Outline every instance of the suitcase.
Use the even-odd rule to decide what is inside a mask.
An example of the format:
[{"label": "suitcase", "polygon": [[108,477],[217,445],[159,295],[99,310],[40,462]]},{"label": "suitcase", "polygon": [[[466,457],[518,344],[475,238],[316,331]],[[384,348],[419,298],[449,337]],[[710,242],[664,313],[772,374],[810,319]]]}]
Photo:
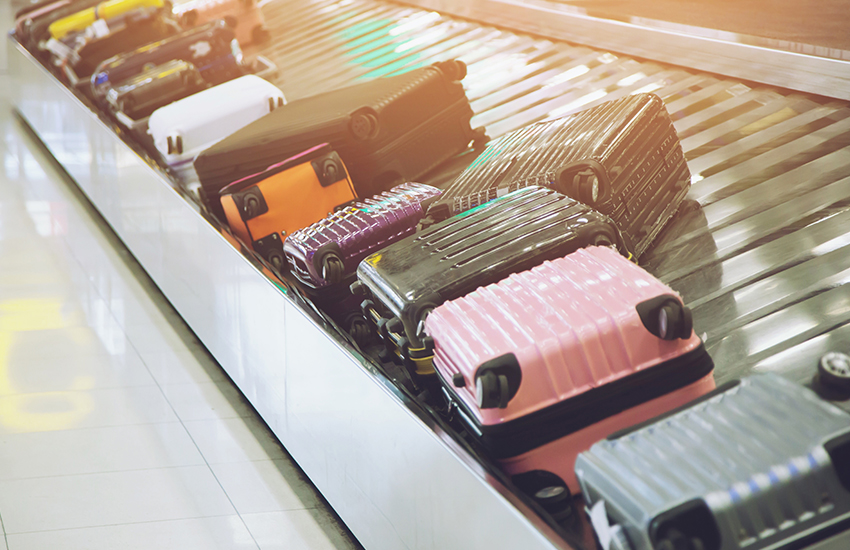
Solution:
[{"label": "suitcase", "polygon": [[820,549],[850,549],[850,415],[818,397],[815,393],[773,374],[761,374],[733,382],[687,407],[632,429],[612,435],[578,457],[575,470],[601,538],[614,539],[616,546],[625,550],[673,549],[677,550],[798,549],[813,547]]},{"label": "suitcase", "polygon": [[653,94],[636,94],[600,105],[570,116],[531,125],[506,135],[495,141],[462,173],[446,188],[442,197],[429,210],[429,217],[439,220],[473,207],[508,191],[527,185],[546,185],[579,200],[612,218],[620,229],[631,251],[639,258],[675,212],[689,190],[690,174],[675,130],[661,99]]},{"label": "suitcase", "polygon": [[418,177],[448,158],[466,149],[471,140],[481,135],[470,128],[472,112],[460,81],[466,75],[466,65],[459,61],[446,61],[391,77],[381,78],[295,101],[268,117],[249,125],[199,155],[196,164],[198,176],[208,198],[215,198],[222,187],[236,180],[259,171],[271,164],[320,143],[329,143],[345,163],[360,197],[374,195],[404,181],[415,181]]},{"label": "suitcase", "polygon": [[205,89],[207,84],[193,64],[180,60],[174,60],[161,65],[154,66],[127,80],[120,83],[106,94],[106,100],[113,112],[121,113],[133,121],[148,117],[157,109]]},{"label": "suitcase", "polygon": [[[108,59],[122,53],[134,50],[142,46],[165,39],[176,34],[180,29],[174,22],[164,16],[166,10],[134,12],[126,18],[123,26],[110,29],[109,33],[104,36],[87,39],[81,46],[77,47],[73,55],[67,58],[64,65],[66,74],[71,82],[75,84],[79,81],[88,81],[99,64]],[[84,89],[87,93],[90,87],[86,85]]]},{"label": "suitcase", "polygon": [[320,289],[340,282],[354,275],[358,264],[368,255],[413,233],[424,212],[427,202],[439,196],[440,189],[420,183],[405,183],[390,190],[347,206],[309,226],[291,233],[284,243],[284,252],[292,272],[302,285],[315,289]]},{"label": "suitcase", "polygon": [[537,501],[553,514],[568,511],[569,495],[578,491],[573,468],[577,454],[608,434],[682,405],[714,389],[713,363],[693,329],[690,312],[671,289],[609,247],[589,247],[516,274],[435,308],[425,320],[425,332],[433,341],[434,365],[449,401],[457,405],[463,422],[473,436],[513,479],[516,485],[532,495],[544,491]]},{"label": "suitcase", "polygon": [[111,20],[132,11],[146,8],[157,9],[163,8],[165,0],[108,0],[82,10],[52,22],[48,27],[48,31],[51,37],[57,40],[66,40],[69,35],[82,32],[97,21],[104,21],[108,26]]},{"label": "suitcase", "polygon": [[180,60],[193,64],[208,83],[212,85],[217,85],[245,74],[242,62],[242,52],[232,30],[222,21],[216,21],[197,28],[182,32],[166,39],[114,57],[105,61],[98,66],[91,78],[92,91],[95,98],[103,98],[111,86],[136,76],[152,65],[161,65],[173,60]]},{"label": "suitcase", "polygon": [[147,123],[156,148],[161,154],[166,164],[186,183],[197,180],[192,163],[199,152],[253,121],[275,110],[285,103],[284,95],[277,87],[254,75],[246,75],[177,101],[154,111]]},{"label": "suitcase", "polygon": [[92,6],[96,6],[101,0],[59,0],[54,3],[37,7],[28,12],[19,12],[20,16],[16,17],[16,35],[19,41],[35,54],[39,53],[51,38],[48,29],[53,22]]},{"label": "suitcase", "polygon": [[338,206],[353,200],[356,196],[344,164],[328,144],[321,144],[282,162],[271,166],[262,172],[235,182],[222,189],[220,200],[228,224],[236,235],[279,270],[286,264],[282,242],[291,233],[321,219]]},{"label": "suitcase", "polygon": [[431,347],[422,334],[423,321],[431,310],[446,301],[461,297],[478,287],[494,283],[515,272],[527,270],[545,261],[559,257],[591,244],[614,245],[625,252],[617,227],[606,217],[578,202],[551,189],[536,187],[527,187],[505,195],[471,212],[451,218],[395,243],[364,259],[357,268],[358,282],[352,285],[352,291],[366,296],[364,311],[367,318],[377,321],[377,328],[390,350],[399,353],[416,374],[422,376],[432,375]]},{"label": "suitcase", "polygon": [[255,44],[263,42],[268,39],[269,34],[265,26],[264,17],[255,0],[190,0],[176,3],[173,7],[173,13],[184,28],[192,28],[207,22],[224,18],[235,32],[240,44]]},{"label": "suitcase", "polygon": [[52,13],[71,4],[71,0],[44,0],[27,6],[19,10],[15,15],[15,33],[16,37],[21,44],[27,44],[28,36],[34,21],[47,16]]}]

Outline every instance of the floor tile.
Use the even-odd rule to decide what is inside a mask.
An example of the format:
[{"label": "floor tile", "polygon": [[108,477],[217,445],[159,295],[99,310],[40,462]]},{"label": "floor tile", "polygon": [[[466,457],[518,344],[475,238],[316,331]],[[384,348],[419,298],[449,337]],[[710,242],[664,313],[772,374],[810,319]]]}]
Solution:
[{"label": "floor tile", "polygon": [[155,324],[151,323],[142,324],[126,325],[124,331],[136,350],[140,352],[156,352],[186,350],[190,350],[201,345],[187,329],[184,334],[180,334],[173,328],[166,323]]},{"label": "floor tile", "polygon": [[262,422],[253,418],[235,418],[185,422],[184,424],[204,457],[209,464],[275,459],[280,459],[285,457],[280,445],[273,437]]},{"label": "floor tile", "polygon": [[139,354],[156,382],[161,385],[181,384],[193,382],[205,382],[230,380],[218,364],[209,355],[205,350],[167,350],[169,351],[151,352],[141,351]]},{"label": "floor tile", "polygon": [[0,470],[0,480],[7,480],[51,476],[61,476],[129,470],[163,468],[204,464],[203,458],[182,424],[178,422],[166,423],[2,435],[0,439],[0,456],[4,456]]},{"label": "floor tile", "polygon": [[46,549],[81,550],[256,550],[257,546],[240,517],[233,515],[221,517],[164,521],[20,534],[9,535],[9,546],[15,550],[42,550]]},{"label": "floor tile", "polygon": [[243,519],[262,550],[352,550],[362,548],[359,544],[340,529],[335,519],[325,512],[317,509],[310,509],[254,514],[242,514]]},{"label": "floor tile", "polygon": [[0,481],[0,503],[7,535],[17,533],[178,519],[231,515],[236,512],[207,466],[187,467],[69,476]]},{"label": "floor tile", "polygon": [[240,514],[267,512],[312,508],[323,505],[314,488],[301,471],[288,459],[212,464],[211,469]]},{"label": "floor tile", "polygon": [[254,416],[255,412],[235,386],[229,380],[219,382],[196,382],[184,384],[174,384],[162,386],[162,391],[179,418],[184,421],[205,420],[219,418],[232,418]]},{"label": "floor tile", "polygon": [[94,354],[72,354],[62,358],[52,358],[34,357],[28,353],[14,353],[7,359],[5,377],[0,377],[0,396],[29,393],[57,392],[70,389],[81,390],[156,385],[155,381],[135,350],[130,349],[123,355]]},{"label": "floor tile", "polygon": [[167,422],[179,420],[157,386],[142,386],[140,387],[104,389],[85,391],[67,391],[16,395],[0,397],[0,434],[32,432]]}]

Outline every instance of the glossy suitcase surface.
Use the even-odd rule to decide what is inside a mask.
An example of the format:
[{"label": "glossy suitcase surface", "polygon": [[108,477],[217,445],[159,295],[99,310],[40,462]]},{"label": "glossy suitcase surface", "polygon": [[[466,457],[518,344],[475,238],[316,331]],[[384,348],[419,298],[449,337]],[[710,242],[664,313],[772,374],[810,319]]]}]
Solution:
[{"label": "glossy suitcase surface", "polygon": [[163,157],[167,165],[177,172],[178,176],[185,181],[197,180],[192,164],[195,157],[206,148],[244,126],[276,109],[285,102],[283,94],[276,86],[254,75],[246,75],[220,85],[207,89],[158,109],[151,115],[148,125],[156,147]]},{"label": "glossy suitcase surface", "polygon": [[68,59],[68,67],[73,70],[73,80],[88,80],[99,64],[114,56],[169,37],[180,31],[179,27],[164,16],[166,10],[162,9],[157,11],[149,11],[142,13],[135,13],[129,16],[120,28],[110,29],[109,34],[87,40],[75,50],[75,54]]},{"label": "glossy suitcase surface", "polygon": [[58,9],[66,7],[71,4],[71,0],[44,0],[21,9],[15,15],[15,30],[16,36],[22,44],[27,44],[27,40],[29,33],[34,21],[47,16],[52,13],[56,13]]},{"label": "glossy suitcase surface", "polygon": [[687,550],[779,549],[804,548],[844,530],[844,534],[825,547],[837,550],[850,547],[850,429],[850,415],[816,396],[813,392],[773,374],[763,374],[725,385],[709,397],[646,425],[610,437],[579,456],[575,467],[588,505],[604,507],[615,526],[607,530],[625,550],[650,550],[664,547]]},{"label": "glossy suitcase surface", "polygon": [[184,28],[191,28],[213,20],[226,19],[235,32],[240,44],[246,45],[261,42],[268,37],[268,32],[265,28],[265,21],[262,13],[257,4],[256,0],[189,0],[174,3],[172,11]]},{"label": "glossy suitcase surface", "polygon": [[78,12],[86,8],[97,5],[101,0],[71,0],[40,7],[23,14],[16,22],[16,33],[20,33],[17,38],[30,49],[36,51],[46,42],[51,39],[48,29],[53,22]]},{"label": "glossy suitcase surface", "polygon": [[712,362],[692,328],[689,311],[671,289],[609,247],[589,247],[514,275],[435,308],[425,320],[425,331],[434,341],[434,367],[455,403],[459,404],[465,422],[512,476],[536,470],[555,474],[575,492],[578,488],[572,469],[576,455],[612,432],[681,405],[713,389]]},{"label": "glossy suitcase surface", "polygon": [[420,344],[420,323],[431,309],[446,301],[460,297],[480,286],[496,282],[512,273],[529,269],[549,259],[557,258],[590,244],[613,244],[621,247],[621,238],[616,228],[608,218],[553,190],[539,187],[524,188],[493,201],[476,210],[451,218],[393,244],[363,260],[357,268],[357,277],[381,308],[400,320],[412,347]]},{"label": "glossy suitcase surface", "polygon": [[164,0],[107,0],[96,5],[82,10],[52,22],[48,27],[48,31],[51,37],[58,40],[66,39],[70,34],[85,31],[87,27],[98,21],[103,21],[108,24],[110,20],[119,17],[128,12],[135,10],[149,8],[158,9],[165,5]]},{"label": "glossy suitcase surface", "polygon": [[150,65],[161,65],[173,60],[181,60],[193,64],[209,84],[217,85],[244,74],[242,63],[242,53],[234,34],[223,21],[216,21],[195,29],[184,31],[168,38],[116,56],[101,63],[94,72],[91,79],[92,90],[96,98],[104,97],[110,87],[142,73]]},{"label": "glossy suitcase surface", "polygon": [[637,94],[600,105],[570,116],[531,125],[504,136],[489,145],[476,161],[447,187],[441,200],[434,204],[429,212],[439,219],[475,206],[500,194],[527,185],[548,185],[611,217],[618,226],[632,252],[639,258],[675,212],[690,187],[690,174],[672,122],[660,98],[652,94]]},{"label": "glossy suitcase surface", "polygon": [[412,234],[424,213],[425,207],[423,203],[439,196],[441,190],[428,185],[417,183],[406,183],[388,191],[345,207],[313,225],[294,232],[285,240],[284,248],[288,262],[299,281],[308,287],[319,288],[338,283],[355,273],[358,264],[369,254]]},{"label": "glossy suitcase surface", "polygon": [[266,169],[260,173],[236,182],[222,189],[220,201],[227,221],[232,230],[246,243],[280,270],[286,263],[283,248],[283,240],[291,233],[318,221],[338,206],[353,200],[356,196],[345,167],[338,155],[326,144],[322,144]]},{"label": "glossy suitcase surface", "polygon": [[154,66],[127,80],[121,82],[106,94],[106,101],[114,112],[120,112],[132,120],[138,120],[148,116],[158,108],[198,92],[206,88],[206,83],[194,65],[181,60],[174,60],[161,65]]},{"label": "glossy suitcase surface", "polygon": [[464,150],[476,135],[469,125],[472,112],[460,81],[466,74],[465,64],[458,61],[449,61],[414,70],[400,75],[378,79],[294,101],[273,115],[246,127],[201,154],[195,165],[207,197],[214,197],[223,186],[319,143],[328,142],[345,162],[360,197],[374,195],[397,183],[413,181],[439,163]]}]

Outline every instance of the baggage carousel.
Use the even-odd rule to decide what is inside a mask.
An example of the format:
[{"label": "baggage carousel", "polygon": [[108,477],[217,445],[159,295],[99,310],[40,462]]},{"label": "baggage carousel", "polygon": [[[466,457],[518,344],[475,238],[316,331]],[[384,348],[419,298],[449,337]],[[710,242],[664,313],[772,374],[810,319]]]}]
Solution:
[{"label": "baggage carousel", "polygon": [[[816,378],[818,359],[827,351],[850,351],[850,229],[850,65],[845,59],[774,50],[763,58],[763,46],[680,37],[677,49],[670,46],[676,32],[646,35],[647,27],[596,18],[545,2],[411,0],[402,4],[370,0],[269,0],[262,5],[273,39],[257,51],[278,65],[274,81],[291,100],[369,78],[389,75],[444,59],[461,58],[470,68],[464,83],[475,113],[472,126],[484,126],[493,138],[535,121],[566,114],[632,93],[653,92],[662,97],[678,131],[693,177],[689,200],[641,260],[643,266],[681,293],[693,309],[695,326],[715,361],[717,384],[754,372],[775,372],[807,385],[850,411],[848,396],[829,389]],[[264,266],[234,243],[121,128],[67,88],[10,36],[10,60],[17,112],[87,196],[366,548],[594,548],[592,533],[583,521],[559,527],[539,515],[531,502],[513,492],[505,478],[385,375],[385,371],[293,288],[270,279]],[[442,186],[473,160],[470,152],[453,159],[421,180]],[[639,51],[625,43],[635,36],[654,36],[639,42]]]}]

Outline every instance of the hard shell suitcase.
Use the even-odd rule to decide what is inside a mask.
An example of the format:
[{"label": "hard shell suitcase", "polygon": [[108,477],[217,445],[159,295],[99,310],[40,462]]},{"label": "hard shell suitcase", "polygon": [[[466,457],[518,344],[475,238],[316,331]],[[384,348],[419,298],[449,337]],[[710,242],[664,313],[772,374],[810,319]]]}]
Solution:
[{"label": "hard shell suitcase", "polygon": [[418,177],[448,158],[466,149],[471,140],[482,136],[470,128],[471,109],[460,82],[466,73],[466,65],[459,61],[446,61],[395,76],[377,79],[295,101],[268,117],[249,125],[199,155],[195,166],[207,197],[215,198],[222,187],[239,178],[258,172],[273,163],[320,143],[329,143],[345,162],[360,197],[373,195],[404,181],[415,181]]},{"label": "hard shell suitcase", "polygon": [[109,33],[103,36],[96,36],[83,42],[64,62],[65,71],[73,85],[80,81],[84,81],[88,90],[88,82],[92,74],[100,63],[121,53],[128,52],[145,45],[165,39],[179,32],[179,27],[172,21],[165,16],[165,9],[154,11],[142,11],[128,15],[122,26],[110,29]]},{"label": "hard shell suitcase", "polygon": [[48,16],[52,13],[57,13],[57,10],[69,6],[72,0],[44,0],[25,7],[16,12],[15,19],[15,33],[16,37],[21,44],[28,45],[28,40],[33,22]]},{"label": "hard shell suitcase", "polygon": [[108,0],[82,10],[52,22],[48,27],[48,31],[51,37],[57,40],[67,39],[68,35],[84,31],[91,25],[98,21],[103,21],[108,25],[111,20],[131,11],[146,8],[164,8],[165,0]]},{"label": "hard shell suitcase", "polygon": [[439,196],[441,190],[425,184],[408,182],[371,198],[358,201],[335,212],[320,221],[290,234],[284,244],[284,251],[292,272],[303,285],[316,289],[339,283],[353,275],[359,263],[368,255],[413,233],[423,215],[427,202]]},{"label": "hard shell suitcase", "polygon": [[738,550],[784,550],[808,548],[839,550],[850,546],[850,415],[818,397],[815,393],[773,374],[761,374],[719,387],[714,393],[678,411],[596,443],[576,460],[576,473],[601,538],[611,539],[622,550]]},{"label": "hard shell suitcase", "polygon": [[622,240],[616,227],[609,219],[582,204],[551,189],[536,187],[527,187],[508,194],[470,212],[451,218],[395,243],[364,259],[357,268],[358,284],[352,285],[352,290],[371,298],[364,302],[367,317],[380,317],[379,333],[386,337],[391,334],[403,334],[406,341],[399,346],[402,356],[411,360],[418,375],[432,375],[430,346],[422,333],[423,322],[430,311],[445,301],[458,298],[481,286],[497,282],[512,273],[529,269],[547,260],[559,257],[591,244],[613,245],[623,250]]},{"label": "hard shell suitcase", "polygon": [[175,3],[172,11],[184,28],[192,28],[210,21],[221,19],[227,20],[230,27],[233,28],[240,43],[244,45],[262,42],[268,38],[268,32],[265,26],[265,19],[255,0],[189,0]]},{"label": "hard shell suitcase", "polygon": [[544,507],[554,512],[552,498],[566,504],[567,486],[574,494],[579,489],[573,471],[576,455],[612,432],[684,404],[714,389],[713,363],[693,330],[689,310],[671,289],[609,247],[589,247],[516,274],[435,308],[425,320],[425,333],[433,339],[434,366],[451,401],[459,406],[462,420],[492,457],[496,458],[520,488],[528,488]]},{"label": "hard shell suitcase", "polygon": [[232,30],[222,21],[215,21],[194,29],[183,31],[169,38],[111,58],[100,64],[91,76],[91,84],[94,98],[103,98],[110,88],[118,83],[138,75],[151,65],[161,65],[173,60],[181,60],[194,65],[206,81],[212,85],[217,85],[244,74],[243,59],[241,49]]},{"label": "hard shell suitcase", "polygon": [[108,103],[113,112],[121,113],[133,122],[151,115],[156,109],[205,89],[207,85],[194,65],[181,60],[174,60],[162,65],[154,66],[110,89],[106,97]]},{"label": "hard shell suitcase", "polygon": [[255,120],[275,110],[285,103],[284,95],[276,86],[254,75],[246,75],[177,101],[154,111],[147,123],[156,148],[162,155],[166,164],[186,183],[197,180],[192,164],[197,154],[216,142]]},{"label": "hard shell suitcase", "polygon": [[280,270],[286,263],[283,247],[283,242],[289,234],[321,219],[338,206],[352,201],[356,196],[344,164],[328,144],[321,144],[282,162],[271,166],[262,172],[237,181],[221,190],[220,200],[228,225],[245,243]]},{"label": "hard shell suitcase", "polygon": [[567,117],[541,122],[515,131],[496,140],[462,173],[445,190],[442,198],[431,207],[428,214],[438,220],[468,209],[508,191],[527,185],[548,185],[611,217],[618,226],[633,253],[639,258],[675,212],[689,190],[690,174],[674,127],[661,99],[653,94],[636,94],[600,105]]}]

